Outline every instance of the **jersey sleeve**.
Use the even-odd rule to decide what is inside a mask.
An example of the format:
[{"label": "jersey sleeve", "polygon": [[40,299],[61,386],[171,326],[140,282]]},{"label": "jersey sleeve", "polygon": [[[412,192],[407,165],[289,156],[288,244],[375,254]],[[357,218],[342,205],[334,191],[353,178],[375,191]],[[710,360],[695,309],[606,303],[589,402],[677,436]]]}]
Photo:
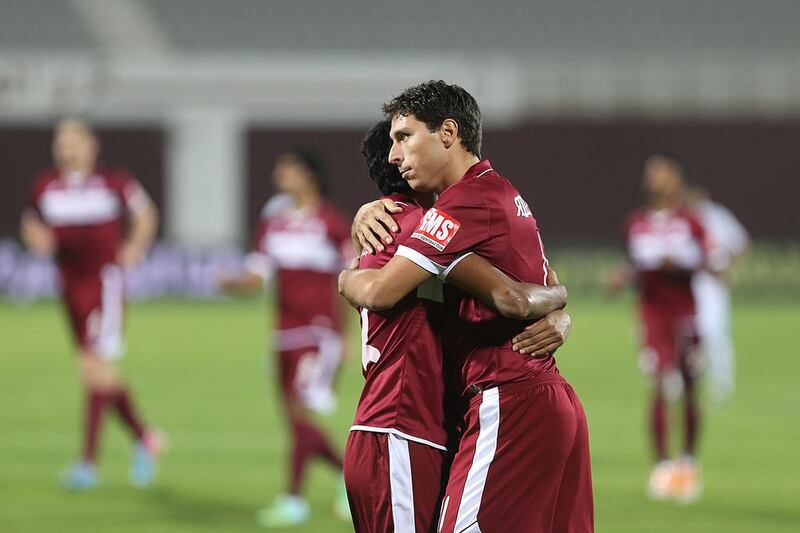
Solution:
[{"label": "jersey sleeve", "polygon": [[132,175],[126,172],[120,173],[121,181],[121,185],[120,192],[123,200],[126,206],[131,212],[136,213],[140,212],[152,204],[152,200],[140,182]]},{"label": "jersey sleeve", "polygon": [[[476,191],[464,191],[440,199],[434,206],[426,211],[415,231],[398,246],[397,255],[405,257],[432,274],[444,278],[459,261],[474,251],[489,238],[490,226],[490,212],[482,195]],[[473,192],[469,196],[463,192]]]},{"label": "jersey sleeve", "polygon": [[743,225],[729,209],[723,207],[722,210],[724,223],[726,230],[726,245],[733,256],[741,255],[745,251],[749,245],[750,239],[748,232]]},{"label": "jersey sleeve", "polygon": [[29,216],[33,216],[43,220],[40,204],[40,200],[44,189],[42,178],[37,178],[30,187],[25,208],[23,212],[23,217]]},{"label": "jersey sleeve", "polygon": [[265,279],[269,279],[274,270],[274,266],[268,254],[266,246],[266,239],[269,228],[269,218],[262,217],[257,226],[256,230],[249,253],[245,256],[244,263],[244,269],[248,272],[259,276]]},{"label": "jersey sleeve", "polygon": [[331,210],[331,214],[329,222],[329,238],[332,240],[340,254],[343,267],[347,267],[351,261],[356,256],[355,249],[352,243],[349,222],[344,216],[335,210]]}]

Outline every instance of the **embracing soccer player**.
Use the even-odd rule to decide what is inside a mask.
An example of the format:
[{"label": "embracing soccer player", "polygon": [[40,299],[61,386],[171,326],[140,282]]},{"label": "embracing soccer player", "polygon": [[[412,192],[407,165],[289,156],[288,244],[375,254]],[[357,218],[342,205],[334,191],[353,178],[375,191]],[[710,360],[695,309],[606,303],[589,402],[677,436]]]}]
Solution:
[{"label": "embracing soccer player", "polygon": [[[443,498],[439,531],[593,531],[593,510],[587,422],[583,409],[574,391],[559,374],[551,353],[537,358],[528,357],[515,350],[523,323],[500,315],[478,299],[448,284],[445,296],[445,355],[454,362],[462,405],[463,429]],[[411,87],[383,107],[392,122],[390,160],[414,190],[440,194],[411,235],[400,243],[396,255],[380,269],[345,271],[340,277],[340,290],[356,305],[381,308],[391,307],[433,275],[446,281],[459,263],[476,253],[516,280],[545,285],[547,266],[537,225],[529,207],[511,183],[480,158],[481,118],[477,101],[463,88],[440,81],[434,81]]]},{"label": "embracing soccer player", "polygon": [[[360,533],[435,531],[450,455],[457,446],[456,426],[457,394],[446,382],[451,375],[445,368],[447,360],[442,357],[443,287],[439,280],[430,278],[387,310],[361,308],[362,344],[362,364],[365,382],[345,452],[345,478],[355,529]],[[462,284],[492,307],[508,314],[523,312],[516,318],[535,319],[547,314],[524,333],[544,345],[560,346],[568,333],[570,317],[560,310],[566,302],[566,292],[551,272],[552,287],[516,283],[477,255],[469,255],[450,272],[449,281]],[[366,135],[362,149],[371,178],[385,196],[386,206],[396,212],[389,225],[397,225],[399,233],[373,255],[367,247],[359,260],[359,268],[378,268],[390,261],[397,249],[396,243],[410,236],[434,199],[432,194],[413,191],[401,177],[397,167],[387,162],[391,144],[389,119],[374,125]]]}]

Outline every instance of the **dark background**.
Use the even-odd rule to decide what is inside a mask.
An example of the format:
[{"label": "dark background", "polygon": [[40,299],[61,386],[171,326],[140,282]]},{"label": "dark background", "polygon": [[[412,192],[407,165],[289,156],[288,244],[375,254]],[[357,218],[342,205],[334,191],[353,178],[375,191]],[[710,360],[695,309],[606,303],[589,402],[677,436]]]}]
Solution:
[{"label": "dark background", "polygon": [[[509,177],[525,196],[550,244],[616,243],[625,214],[640,202],[640,169],[647,155],[663,150],[678,155],[685,163],[692,178],[706,186],[717,200],[732,209],[757,239],[800,240],[800,217],[795,206],[800,195],[800,120],[765,121],[759,120],[679,121],[656,122],[641,120],[590,121],[561,119],[552,121],[532,121],[508,128],[485,131],[483,153],[500,173]],[[306,147],[317,149],[326,160],[331,177],[331,200],[352,215],[360,204],[377,197],[377,191],[364,172],[358,150],[364,129],[275,129],[254,126],[247,134],[247,227],[252,228],[263,203],[272,192],[271,172],[276,156],[289,148]],[[31,178],[50,163],[50,129],[0,126],[0,167],[6,182],[0,201],[0,237],[16,236],[19,214],[25,203]],[[159,126],[121,129],[98,128],[102,143],[102,159],[106,164],[123,166],[135,173],[161,207],[164,203],[166,133]]]}]

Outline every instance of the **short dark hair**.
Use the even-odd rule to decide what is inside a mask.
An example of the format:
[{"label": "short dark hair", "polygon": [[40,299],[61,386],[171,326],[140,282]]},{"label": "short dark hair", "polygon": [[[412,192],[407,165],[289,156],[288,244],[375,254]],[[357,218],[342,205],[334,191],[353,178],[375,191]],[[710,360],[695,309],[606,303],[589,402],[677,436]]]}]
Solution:
[{"label": "short dark hair", "polygon": [[382,110],[391,118],[398,116],[412,116],[425,123],[430,131],[434,131],[441,126],[446,119],[453,119],[458,123],[461,142],[464,148],[473,155],[480,157],[482,138],[482,124],[480,108],[472,95],[460,86],[440,80],[436,81],[432,80],[408,88],[400,94],[383,105]]},{"label": "short dark hair", "polygon": [[283,155],[291,157],[295,159],[305,167],[312,174],[315,181],[320,192],[325,196],[328,192],[328,176],[326,167],[323,160],[318,153],[311,149],[303,147],[287,150]]},{"label": "short dark hair", "polygon": [[383,119],[371,126],[361,143],[360,152],[364,159],[364,162],[371,180],[375,183],[382,194],[387,195],[394,193],[401,193],[412,194],[412,189],[402,177],[397,166],[387,162],[392,144],[389,134],[392,122],[388,119]]}]

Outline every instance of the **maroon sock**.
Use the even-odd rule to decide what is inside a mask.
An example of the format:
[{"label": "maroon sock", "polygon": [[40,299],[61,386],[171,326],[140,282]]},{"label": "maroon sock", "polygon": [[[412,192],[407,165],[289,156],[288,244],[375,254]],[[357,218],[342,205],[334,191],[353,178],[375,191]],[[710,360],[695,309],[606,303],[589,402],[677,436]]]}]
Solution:
[{"label": "maroon sock", "polygon": [[114,408],[117,412],[120,418],[127,426],[131,432],[132,436],[137,440],[141,440],[144,436],[145,430],[137,415],[132,402],[129,391],[124,386],[111,395]]},{"label": "maroon sock", "polygon": [[699,433],[700,415],[693,388],[687,388],[687,392],[685,400],[685,413],[684,417],[685,431],[684,453],[690,456],[694,456]]},{"label": "maroon sock", "polygon": [[659,390],[655,395],[653,401],[651,415],[651,433],[656,459],[660,461],[667,459],[667,422],[666,403],[662,393]]},{"label": "maroon sock", "polygon": [[290,477],[290,494],[300,494],[306,466],[308,459],[312,456],[313,444],[309,437],[306,425],[301,422],[291,422],[293,446]]},{"label": "maroon sock", "polygon": [[340,455],[336,453],[328,438],[317,428],[309,422],[302,420],[296,420],[291,423],[293,438],[293,447],[290,482],[290,494],[300,494],[305,470],[308,460],[317,456],[321,457],[339,469],[343,468]]},{"label": "maroon sock", "polygon": [[314,455],[322,458],[337,469],[341,470],[343,465],[341,456],[336,451],[329,438],[319,429],[312,425],[308,425],[313,436],[314,447],[313,451]]},{"label": "maroon sock", "polygon": [[88,390],[86,394],[84,429],[83,454],[83,460],[88,463],[94,464],[96,460],[98,441],[99,434],[102,422],[103,412],[106,402],[106,394],[98,391]]}]

